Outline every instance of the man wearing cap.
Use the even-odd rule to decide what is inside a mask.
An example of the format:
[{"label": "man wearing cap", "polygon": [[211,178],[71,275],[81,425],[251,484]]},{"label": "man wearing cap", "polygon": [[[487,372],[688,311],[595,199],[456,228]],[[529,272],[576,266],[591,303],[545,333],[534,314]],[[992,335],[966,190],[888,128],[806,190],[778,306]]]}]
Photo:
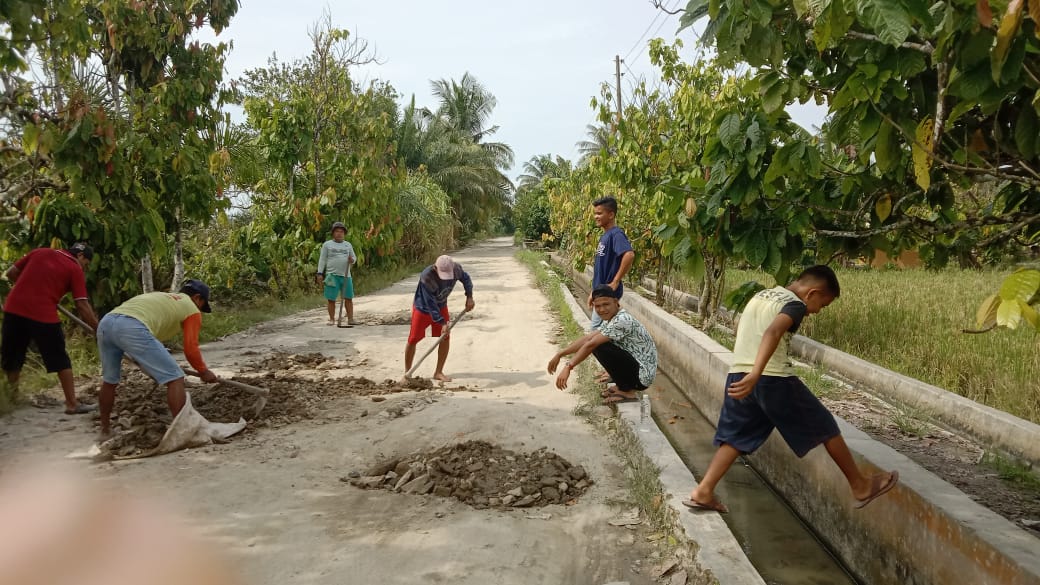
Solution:
[{"label": "man wearing cap", "polygon": [[[468,311],[474,308],[472,281],[467,273],[449,255],[440,255],[434,264],[423,270],[418,283],[413,302],[410,332],[405,351],[405,372],[411,371],[417,344],[425,335],[426,328],[430,326],[432,336],[439,337],[450,318],[447,306],[447,299],[457,281],[462,281],[466,298],[465,310]],[[449,383],[452,379],[444,374],[443,369],[449,350],[450,339],[447,335],[438,346],[437,366],[432,378]]]},{"label": "man wearing cap", "polygon": [[183,333],[184,354],[204,382],[214,383],[218,380],[202,359],[198,339],[202,323],[201,312],[210,313],[210,288],[199,280],[187,280],[178,293],[155,292],[138,295],[128,300],[102,318],[97,330],[97,339],[101,357],[103,380],[99,396],[101,435],[110,435],[110,417],[115,399],[115,390],[120,380],[122,356],[129,355],[141,369],[159,383],[167,385],[167,402],[173,417],[177,415],[185,404],[184,373],[162,342]]},{"label": "man wearing cap", "polygon": [[329,326],[336,324],[336,300],[342,296],[348,320],[348,325],[354,325],[359,324],[354,320],[353,305],[354,290],[351,275],[351,265],[356,262],[356,256],[352,245],[344,240],[346,231],[344,224],[338,221],[333,223],[331,230],[333,239],[326,241],[321,248],[316,277],[317,283],[324,283],[324,296],[328,302]]},{"label": "man wearing cap", "polygon": [[71,292],[79,315],[90,327],[97,329],[98,322],[87,297],[84,271],[93,257],[93,249],[84,243],[77,243],[66,250],[43,248],[35,249],[20,259],[4,274],[14,285],[3,308],[4,317],[0,334],[0,361],[10,383],[13,387],[17,386],[30,341],[35,341],[47,371],[57,373],[65,398],[65,414],[81,414],[93,411],[95,406],[78,403],[75,393],[74,377],[70,358],[66,350],[64,337],[56,307],[67,292]]}]

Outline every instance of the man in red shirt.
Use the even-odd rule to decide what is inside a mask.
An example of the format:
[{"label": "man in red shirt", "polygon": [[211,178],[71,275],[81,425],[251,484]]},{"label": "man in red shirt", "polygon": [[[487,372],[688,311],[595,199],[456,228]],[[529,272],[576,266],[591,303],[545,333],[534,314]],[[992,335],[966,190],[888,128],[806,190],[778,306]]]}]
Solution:
[{"label": "man in red shirt", "polygon": [[0,365],[7,375],[8,382],[16,388],[30,342],[35,341],[47,371],[57,373],[65,396],[66,414],[79,414],[91,412],[96,407],[79,403],[75,395],[74,378],[70,358],[66,350],[64,336],[56,308],[66,293],[71,291],[79,316],[96,331],[98,321],[88,300],[84,272],[93,257],[93,248],[83,243],[77,243],[66,250],[43,248],[35,249],[20,259],[4,274],[14,285],[3,308],[3,320],[0,335]]}]

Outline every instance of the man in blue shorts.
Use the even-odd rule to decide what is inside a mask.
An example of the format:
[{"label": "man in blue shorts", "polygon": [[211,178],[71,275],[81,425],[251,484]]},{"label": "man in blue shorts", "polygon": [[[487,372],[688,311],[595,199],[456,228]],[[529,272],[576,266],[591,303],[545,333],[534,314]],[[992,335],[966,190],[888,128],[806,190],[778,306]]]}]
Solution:
[{"label": "man in blue shorts", "polygon": [[102,383],[99,395],[101,435],[106,436],[111,433],[110,419],[114,404],[116,390],[121,378],[121,363],[124,355],[129,355],[141,369],[158,383],[167,386],[167,405],[175,418],[186,403],[184,372],[162,342],[182,334],[185,357],[204,382],[215,383],[218,377],[206,366],[199,348],[199,334],[202,323],[202,312],[210,313],[210,288],[199,280],[186,280],[179,293],[155,292],[142,294],[128,300],[103,317],[97,329],[97,339],[102,367]]},{"label": "man in blue shorts", "polygon": [[733,364],[727,377],[724,402],[720,415],[714,442],[718,449],[699,483],[682,503],[690,508],[726,512],[727,508],[714,495],[715,487],[739,455],[754,452],[764,443],[775,427],[793,451],[800,458],[821,443],[845,476],[856,502],[855,507],[861,508],[893,488],[898,481],[898,471],[864,475],[855,462],[832,415],[795,375],[789,355],[789,341],[805,316],[818,313],[841,294],[837,277],[828,266],[816,265],[805,270],[791,284],[761,291],[751,299],[740,317],[733,354]]},{"label": "man in blue shorts", "polygon": [[333,223],[331,230],[333,239],[327,241],[322,245],[317,270],[316,281],[324,284],[324,295],[327,301],[327,305],[329,318],[328,325],[333,325],[337,323],[336,310],[336,301],[342,297],[349,325],[356,325],[353,306],[354,289],[351,274],[351,267],[356,261],[356,256],[352,245],[344,240],[346,230],[344,224],[338,221]]}]

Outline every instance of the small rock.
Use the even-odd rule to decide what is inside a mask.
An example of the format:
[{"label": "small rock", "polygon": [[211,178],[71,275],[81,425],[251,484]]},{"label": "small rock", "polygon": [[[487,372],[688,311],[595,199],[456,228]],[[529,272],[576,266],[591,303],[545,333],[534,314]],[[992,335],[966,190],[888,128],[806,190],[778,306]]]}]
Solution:
[{"label": "small rock", "polygon": [[524,494],[524,490],[520,487],[518,487],[508,491],[507,494],[512,496],[516,498],[522,497]]},{"label": "small rock", "polygon": [[1036,529],[1040,529],[1040,520],[1024,519],[1020,519],[1019,522],[1027,528]]},{"label": "small rock", "polygon": [[556,486],[560,493],[566,493],[569,487],[567,483],[563,482],[561,482]]},{"label": "small rock", "polygon": [[429,480],[429,476],[424,474],[413,479],[406,484],[405,484],[400,488],[402,492],[409,493],[424,493],[423,490],[427,491],[427,484]]},{"label": "small rock", "polygon": [[361,477],[352,481],[353,485],[364,488],[372,488],[380,486],[384,479],[382,475],[377,476],[369,476]]},{"label": "small rock", "polygon": [[574,466],[567,470],[568,476],[575,481],[582,480],[587,476],[587,473],[583,467],[579,465],[580,466]]},{"label": "small rock", "polygon": [[451,487],[447,485],[440,485],[433,489],[434,495],[442,497],[449,497],[451,494]]},{"label": "small rock", "polygon": [[382,402],[386,400],[386,397],[378,395],[375,395],[371,397],[371,401],[374,402]]},{"label": "small rock", "polygon": [[352,471],[348,473],[348,477],[351,478],[357,478],[361,477],[361,474],[357,471]]},{"label": "small rock", "polygon": [[384,476],[390,471],[395,469],[399,462],[396,458],[373,466],[363,475],[370,476]]},{"label": "small rock", "polygon": [[560,497],[559,491],[554,487],[544,487],[541,489],[541,493],[544,498],[552,502],[558,501]]},{"label": "small rock", "polygon": [[362,410],[359,416],[362,417],[367,417],[369,413],[368,414],[368,410]]},{"label": "small rock", "polygon": [[502,505],[507,506],[511,506],[514,501],[516,500],[516,496],[509,494],[501,498]]},{"label": "small rock", "polygon": [[672,574],[668,585],[686,585],[687,581],[687,575],[686,570],[682,569]]},{"label": "small rock", "polygon": [[541,494],[535,493],[524,496],[513,505],[516,507],[525,507],[529,506],[539,499],[540,495]]},{"label": "small rock", "polygon": [[402,489],[404,485],[408,483],[412,478],[414,474],[410,468],[404,474],[400,476],[398,480],[394,486],[394,491],[398,491]]}]

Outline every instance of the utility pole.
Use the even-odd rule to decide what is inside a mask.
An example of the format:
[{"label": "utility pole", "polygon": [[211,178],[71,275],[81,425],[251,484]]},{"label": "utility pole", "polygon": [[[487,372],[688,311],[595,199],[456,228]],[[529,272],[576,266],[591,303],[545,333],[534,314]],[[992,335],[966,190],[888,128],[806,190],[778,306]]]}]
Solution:
[{"label": "utility pole", "polygon": [[622,61],[619,55],[615,55],[616,77],[616,84],[617,106],[617,124],[620,125],[622,117],[622,104],[621,81],[621,69],[620,69]]}]

